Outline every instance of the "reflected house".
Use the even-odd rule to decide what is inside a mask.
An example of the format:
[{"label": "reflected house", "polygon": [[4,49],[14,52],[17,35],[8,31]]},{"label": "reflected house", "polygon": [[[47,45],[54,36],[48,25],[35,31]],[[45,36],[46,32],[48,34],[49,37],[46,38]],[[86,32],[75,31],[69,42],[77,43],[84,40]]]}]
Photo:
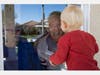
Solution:
[{"label": "reflected house", "polygon": [[[44,33],[48,31],[48,20],[46,18],[44,21],[44,25],[42,25],[42,19],[41,22],[37,24],[34,26],[38,31],[39,34],[42,34],[42,28],[44,29],[43,32],[44,30],[43,34]],[[43,28],[43,27],[44,27],[45,28]]]},{"label": "reflected house", "polygon": [[23,24],[22,25],[23,30],[27,35],[36,34],[36,29],[34,27],[35,25],[39,23],[40,22],[32,21],[34,20],[30,21],[29,21]]},{"label": "reflected house", "polygon": [[[22,35],[25,34],[30,35],[35,34],[33,35],[38,35],[42,34],[42,29],[43,25],[42,24],[42,19],[41,22],[37,22],[32,20],[30,21],[29,21],[25,23],[20,25],[21,24],[16,24],[16,29],[18,29],[22,30]],[[47,30],[48,26],[48,20],[44,20],[44,32]]]}]

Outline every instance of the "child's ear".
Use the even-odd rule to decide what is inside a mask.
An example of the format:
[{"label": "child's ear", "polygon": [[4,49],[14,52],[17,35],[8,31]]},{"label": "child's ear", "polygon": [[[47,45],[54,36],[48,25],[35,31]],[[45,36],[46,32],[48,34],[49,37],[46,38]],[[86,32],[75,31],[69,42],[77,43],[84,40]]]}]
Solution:
[{"label": "child's ear", "polygon": [[65,21],[61,21],[63,25],[64,28],[67,28],[67,23]]}]

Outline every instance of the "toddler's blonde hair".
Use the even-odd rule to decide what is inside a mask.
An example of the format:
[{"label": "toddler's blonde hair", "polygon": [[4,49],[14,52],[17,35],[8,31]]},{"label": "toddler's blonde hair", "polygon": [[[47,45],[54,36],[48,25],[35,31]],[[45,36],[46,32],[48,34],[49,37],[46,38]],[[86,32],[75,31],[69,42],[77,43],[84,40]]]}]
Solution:
[{"label": "toddler's blonde hair", "polygon": [[80,7],[75,5],[69,5],[69,6],[65,8],[61,14],[61,20],[65,22],[68,26],[67,29],[68,31],[68,28],[75,28],[73,29],[77,28],[75,29],[80,28],[81,25],[83,25],[83,21],[84,17],[83,19],[83,14]]}]

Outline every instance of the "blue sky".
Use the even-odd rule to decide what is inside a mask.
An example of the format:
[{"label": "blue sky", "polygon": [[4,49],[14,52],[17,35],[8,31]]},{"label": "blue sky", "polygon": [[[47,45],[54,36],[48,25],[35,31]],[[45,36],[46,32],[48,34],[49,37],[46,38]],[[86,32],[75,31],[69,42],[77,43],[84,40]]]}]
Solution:
[{"label": "blue sky", "polygon": [[[39,22],[41,21],[42,17],[42,5],[40,4],[15,4],[15,17],[16,15],[15,22],[21,24],[22,24],[29,21],[33,20]],[[45,18],[47,18],[52,11],[61,11],[67,6],[64,4],[44,4],[44,6]],[[2,7],[3,9],[3,6]]]},{"label": "blue sky", "polygon": [[[22,24],[31,20],[33,20],[39,22],[41,21],[42,17],[42,6],[39,4],[16,4],[15,7],[15,13],[16,17],[15,21],[18,23]],[[45,18],[47,18],[52,11],[62,11],[66,5],[64,4],[45,4],[44,6]]]}]

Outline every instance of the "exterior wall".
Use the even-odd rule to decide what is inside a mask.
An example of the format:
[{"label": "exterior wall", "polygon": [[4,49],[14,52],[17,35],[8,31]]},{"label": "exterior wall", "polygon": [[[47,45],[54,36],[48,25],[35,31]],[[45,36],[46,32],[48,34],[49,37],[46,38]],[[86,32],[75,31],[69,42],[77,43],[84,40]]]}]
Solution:
[{"label": "exterior wall", "polygon": [[99,5],[97,4],[93,5],[91,5],[90,8],[90,33],[92,33],[95,37],[97,41],[99,48],[99,52],[95,55],[95,59],[98,61],[98,65],[100,69],[100,3]]}]

